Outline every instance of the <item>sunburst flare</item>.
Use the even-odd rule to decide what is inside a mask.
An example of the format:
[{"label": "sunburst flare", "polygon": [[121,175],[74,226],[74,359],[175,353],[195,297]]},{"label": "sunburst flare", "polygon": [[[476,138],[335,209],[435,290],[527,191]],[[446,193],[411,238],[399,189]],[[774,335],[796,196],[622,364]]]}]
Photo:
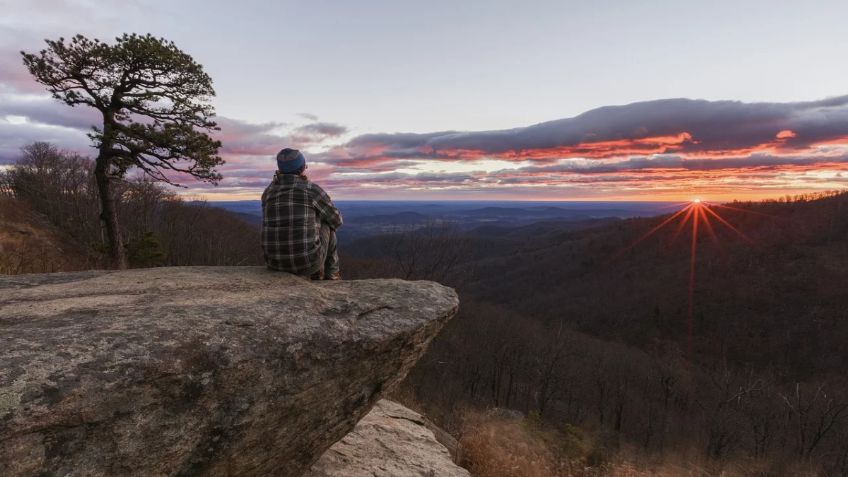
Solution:
[{"label": "sunburst flare", "polygon": [[729,222],[714,209],[719,208],[743,212],[747,210],[718,204],[712,204],[699,198],[695,198],[630,244],[617,253],[613,258],[619,257],[626,252],[657,233],[661,230],[677,221],[677,227],[671,239],[672,243],[687,227],[691,227],[691,236],[689,256],[689,268],[687,294],[687,354],[690,360],[694,357],[694,321],[696,290],[696,271],[699,234],[702,229],[710,237],[714,244],[719,245],[720,241],[712,221],[713,219],[748,243],[753,245],[754,241]]}]

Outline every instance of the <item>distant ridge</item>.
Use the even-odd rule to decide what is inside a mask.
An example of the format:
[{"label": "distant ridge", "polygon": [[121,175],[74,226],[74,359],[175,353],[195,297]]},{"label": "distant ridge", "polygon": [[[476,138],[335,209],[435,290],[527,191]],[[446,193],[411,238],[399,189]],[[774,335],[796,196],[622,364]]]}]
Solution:
[{"label": "distant ridge", "polygon": [[[431,221],[448,222],[464,230],[471,230],[483,226],[495,226],[498,230],[523,227],[542,222],[548,223],[547,228],[553,223],[574,223],[604,219],[624,219],[638,217],[648,217],[667,213],[672,202],[613,202],[607,201],[587,202],[469,201],[354,201],[341,200],[335,201],[345,218],[345,224],[340,233],[341,241],[388,233],[399,228],[421,225]],[[232,212],[252,224],[261,225],[261,203],[257,200],[238,201],[214,201],[207,204]]]}]

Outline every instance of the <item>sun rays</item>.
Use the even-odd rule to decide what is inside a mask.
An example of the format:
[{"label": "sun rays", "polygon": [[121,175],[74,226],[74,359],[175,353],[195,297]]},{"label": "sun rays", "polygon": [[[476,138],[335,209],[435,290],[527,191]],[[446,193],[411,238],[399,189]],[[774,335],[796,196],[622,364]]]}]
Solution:
[{"label": "sun rays", "polygon": [[713,220],[747,243],[754,244],[753,240],[725,219],[716,209],[722,209],[743,212],[750,212],[746,210],[721,204],[712,204],[700,198],[696,198],[687,203],[683,203],[680,209],[652,228],[614,256],[615,259],[669,226],[675,225],[677,220],[676,227],[670,241],[674,242],[684,230],[691,229],[691,238],[689,246],[689,267],[687,297],[687,355],[691,361],[694,353],[694,322],[697,257],[699,234],[707,234],[715,245],[721,244]]}]

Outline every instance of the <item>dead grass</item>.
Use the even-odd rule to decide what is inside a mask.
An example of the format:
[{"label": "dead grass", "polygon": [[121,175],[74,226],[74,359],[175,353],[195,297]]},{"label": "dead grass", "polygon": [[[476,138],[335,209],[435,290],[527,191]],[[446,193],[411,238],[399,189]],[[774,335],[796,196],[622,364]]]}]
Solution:
[{"label": "dead grass", "polygon": [[472,413],[467,415],[460,440],[463,458],[461,464],[465,467],[476,477],[520,477],[531,476],[546,477],[582,475],[578,473],[585,458],[585,444],[578,435],[570,443],[567,437],[541,428],[530,420],[488,413]]},{"label": "dead grass", "polygon": [[819,474],[814,471],[776,466],[771,462],[741,461],[707,463],[697,457],[694,451],[691,456],[679,453],[661,458],[645,456],[636,449],[621,449],[612,456],[595,447],[595,443],[578,429],[568,426],[560,431],[544,425],[538,419],[514,417],[496,413],[473,412],[466,415],[459,442],[462,458],[460,465],[468,469],[474,477],[727,477],[790,475],[811,477]]}]

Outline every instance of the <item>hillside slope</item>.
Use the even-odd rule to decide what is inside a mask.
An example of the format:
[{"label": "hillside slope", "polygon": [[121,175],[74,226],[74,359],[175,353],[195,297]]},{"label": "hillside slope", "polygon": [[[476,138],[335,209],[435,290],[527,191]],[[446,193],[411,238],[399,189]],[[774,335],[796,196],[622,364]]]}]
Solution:
[{"label": "hillside slope", "polygon": [[49,222],[47,218],[35,211],[25,202],[11,198],[0,197],[0,274],[36,273],[83,270],[93,268],[99,263],[98,258],[91,250],[66,233]]},{"label": "hillside slope", "polygon": [[[812,373],[841,372],[848,364],[844,346],[848,333],[848,194],[792,203],[741,204],[711,208],[738,231],[709,215],[714,238],[701,220],[694,263],[693,328],[696,358],[725,360],[738,365],[777,368],[782,372],[808,377]],[[640,238],[668,217],[634,219],[595,229],[552,235],[546,247],[523,249],[475,263],[478,279],[468,285],[467,290],[486,302],[502,305],[518,314],[535,316],[543,321],[564,320],[576,329],[604,339],[624,342],[641,348],[672,343],[682,348],[686,342],[692,250],[691,221],[680,229],[679,218],[640,242]]]}]

